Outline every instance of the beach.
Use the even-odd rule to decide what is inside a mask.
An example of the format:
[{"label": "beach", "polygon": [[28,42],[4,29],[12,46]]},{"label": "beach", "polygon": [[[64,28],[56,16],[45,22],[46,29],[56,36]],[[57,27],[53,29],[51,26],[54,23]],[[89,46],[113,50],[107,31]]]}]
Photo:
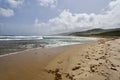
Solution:
[{"label": "beach", "polygon": [[70,47],[65,46],[64,47],[54,48],[41,48],[31,49],[19,52],[16,52],[12,54],[13,53],[9,53],[12,55],[8,55],[1,57],[0,58],[0,80],[31,80],[35,78],[35,77],[39,75],[39,74],[47,64],[49,61],[55,57],[60,53],[61,53],[68,48]]},{"label": "beach", "polygon": [[49,48],[37,48],[23,51],[19,52],[16,52],[16,54],[0,57],[0,80],[120,80],[120,39],[108,40],[110,39],[100,39],[100,40],[93,42],[88,42],[83,44],[79,44],[68,46],[57,47]]}]

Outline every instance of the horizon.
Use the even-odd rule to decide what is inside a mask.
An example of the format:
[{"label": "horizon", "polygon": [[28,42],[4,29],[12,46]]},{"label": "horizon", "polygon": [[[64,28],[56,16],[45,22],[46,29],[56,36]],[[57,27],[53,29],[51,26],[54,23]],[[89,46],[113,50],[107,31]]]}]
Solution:
[{"label": "horizon", "polygon": [[73,0],[69,1],[69,0],[28,0],[0,0],[0,35],[49,35],[62,33],[69,32],[75,32],[88,30],[98,28],[105,29],[120,28],[120,10],[119,12],[120,6],[120,0],[95,0],[91,1],[87,0],[82,1],[82,0],[77,1]]},{"label": "horizon", "polygon": [[[92,28],[94,29],[90,29],[81,31],[67,32],[63,32],[56,34],[48,34],[44,35],[34,34],[35,35],[31,34],[33,35],[25,34],[21,34],[23,35],[19,34],[15,35],[17,34],[13,35],[15,34],[7,34],[3,35],[5,34],[0,34],[0,36],[68,36],[67,35],[67,34],[79,32],[86,32],[90,30],[90,31],[93,30],[98,30],[96,29],[100,30],[98,29],[105,30],[115,30],[120,29],[120,28],[112,28],[108,29],[98,28]],[[65,34],[66,34],[66,35],[65,35]]]}]

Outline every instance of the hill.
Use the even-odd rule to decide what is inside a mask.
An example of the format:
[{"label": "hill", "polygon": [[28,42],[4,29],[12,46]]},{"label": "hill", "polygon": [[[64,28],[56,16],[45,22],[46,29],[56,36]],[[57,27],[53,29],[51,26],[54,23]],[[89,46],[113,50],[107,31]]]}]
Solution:
[{"label": "hill", "polygon": [[103,29],[97,28],[95,29],[90,30],[79,32],[68,33],[70,34],[68,35],[81,36],[120,36],[120,28],[112,29]]}]

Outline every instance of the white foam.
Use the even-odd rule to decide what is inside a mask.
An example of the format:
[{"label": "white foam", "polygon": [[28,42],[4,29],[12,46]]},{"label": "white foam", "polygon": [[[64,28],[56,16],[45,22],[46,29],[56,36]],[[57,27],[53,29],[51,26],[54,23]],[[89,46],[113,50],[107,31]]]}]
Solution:
[{"label": "white foam", "polygon": [[0,41],[4,41],[13,40],[39,40],[44,38],[41,36],[0,36]]},{"label": "white foam", "polygon": [[54,44],[49,44],[44,47],[55,47],[64,46],[76,44],[80,44],[80,42],[78,43],[74,43],[62,42],[58,42]]},{"label": "white foam", "polygon": [[[52,43],[45,46],[46,47],[53,47],[64,46],[68,45],[79,44],[92,41],[97,41],[98,39],[99,38],[87,37],[79,37],[69,36],[65,37],[64,35],[65,39],[61,36],[59,37],[60,36],[56,36],[60,38],[57,40],[56,39],[56,43]],[[52,37],[53,37],[53,36],[52,35]],[[61,37],[62,37],[62,38],[61,39]]]},{"label": "white foam", "polygon": [[11,53],[2,55],[0,55],[0,57],[3,57],[11,55],[18,54],[20,52],[15,52]]},{"label": "white foam", "polygon": [[[45,44],[45,47],[53,47],[64,46],[68,45],[79,44],[91,41],[97,41],[98,39],[99,38],[89,37],[81,37],[67,36],[44,36],[48,39],[48,43],[50,44]],[[20,39],[24,40],[23,39],[29,40],[34,39],[39,39],[37,40],[42,39],[44,40],[44,37],[41,36],[0,36],[1,39],[0,40],[22,40]],[[0,56],[1,57],[8,56],[9,55],[18,54],[18,52],[15,52],[13,53],[1,55]],[[30,48],[29,47],[31,48],[32,45],[31,44],[26,47]],[[4,39],[4,37],[6,38],[7,37],[7,39]],[[50,42],[49,40],[50,38]]]}]

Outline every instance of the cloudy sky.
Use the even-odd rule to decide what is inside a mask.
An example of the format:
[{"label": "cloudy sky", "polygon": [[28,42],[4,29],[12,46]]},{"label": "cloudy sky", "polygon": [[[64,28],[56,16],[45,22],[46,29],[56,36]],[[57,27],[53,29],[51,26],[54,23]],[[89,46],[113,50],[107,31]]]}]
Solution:
[{"label": "cloudy sky", "polygon": [[105,28],[103,29],[112,28],[120,28],[120,0],[0,0],[0,34],[9,35],[38,35],[55,34],[64,32],[79,31],[95,28]]}]

